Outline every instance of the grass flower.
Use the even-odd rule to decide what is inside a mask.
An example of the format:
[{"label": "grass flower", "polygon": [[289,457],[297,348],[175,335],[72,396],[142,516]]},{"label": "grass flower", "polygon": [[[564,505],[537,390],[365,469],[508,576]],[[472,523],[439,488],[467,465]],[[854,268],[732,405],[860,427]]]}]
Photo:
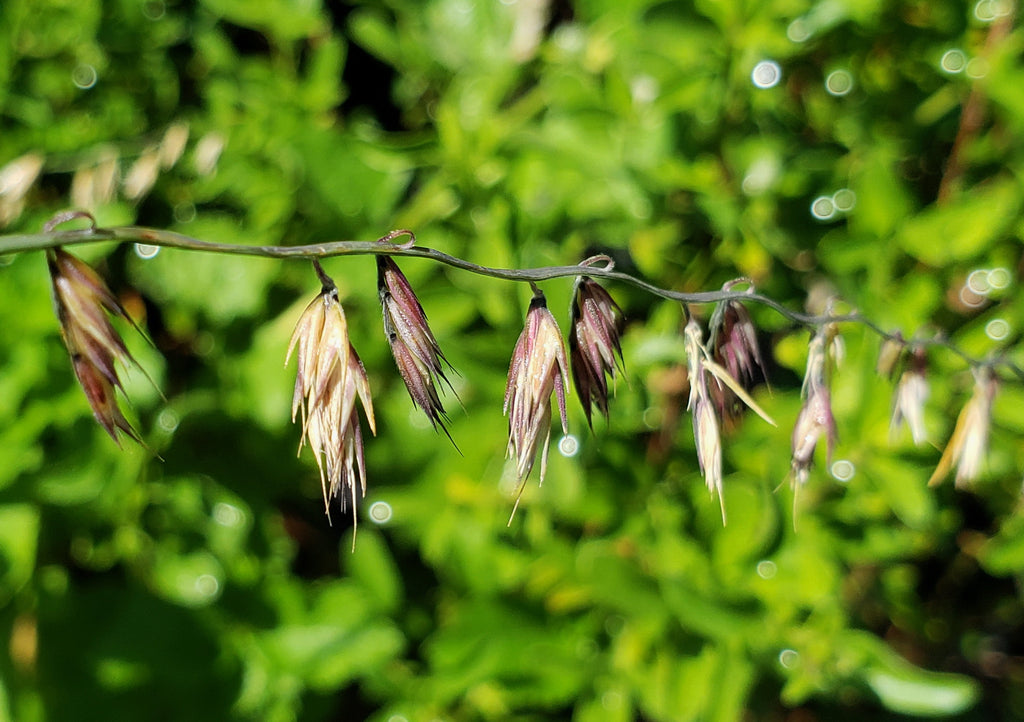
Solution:
[{"label": "grass flower", "polygon": [[413,402],[422,409],[436,429],[440,427],[454,444],[446,425],[447,418],[437,390],[438,380],[442,380],[455,393],[443,370],[442,362],[451,368],[430,329],[423,309],[405,276],[389,256],[377,256],[379,298],[381,303],[385,330],[395,362]]},{"label": "grass flower", "polygon": [[624,365],[620,340],[624,322],[621,309],[602,286],[589,277],[581,276],[575,284],[569,343],[573,380],[588,421],[592,428],[592,409],[594,405],[608,419],[608,376],[614,382],[617,370],[624,373]]},{"label": "grass flower", "polygon": [[108,434],[119,444],[118,429],[139,443],[139,438],[117,404],[116,389],[124,389],[116,371],[116,361],[124,365],[135,364],[121,337],[112,325],[108,316],[120,317],[132,323],[126,312],[96,272],[81,260],[60,248],[47,251],[47,260],[52,283],[55,310],[60,324],[62,337],[70,355],[75,374],[86,396],[95,418]]},{"label": "grass flower", "polygon": [[541,443],[540,483],[545,477],[551,425],[550,399],[553,391],[557,396],[563,432],[568,433],[565,396],[568,383],[566,353],[561,333],[556,321],[547,307],[544,294],[535,287],[524,328],[513,351],[504,398],[504,412],[509,418],[509,438],[506,456],[515,459],[516,474],[519,485],[509,524],[515,514],[528,476],[534,465],[538,447]]},{"label": "grass flower", "polygon": [[0,168],[0,227],[8,225],[20,216],[25,206],[25,197],[41,173],[44,163],[44,158],[37,153],[29,153],[16,158]]},{"label": "grass flower", "polygon": [[881,346],[876,366],[876,371],[879,375],[892,379],[904,356],[907,349],[907,343],[901,334],[897,330],[892,337],[885,338]]},{"label": "grass flower", "polygon": [[[739,301],[732,299],[718,303],[709,323],[710,333],[709,345],[717,362],[729,371],[732,376],[748,387],[760,379],[766,379],[766,367],[758,345],[756,328],[745,306]],[[723,291],[730,291],[734,285],[745,282],[750,283],[748,279],[737,279],[724,284]],[[753,285],[748,290],[753,293]]]},{"label": "grass flower", "polygon": [[798,416],[792,435],[792,460],[791,465],[794,482],[803,485],[808,479],[815,449],[822,436],[826,438],[827,450],[827,460],[831,460],[837,437],[835,421],[832,413],[830,392],[827,387],[815,385],[807,396]]},{"label": "grass flower", "polygon": [[[718,304],[709,322],[710,332],[709,344],[714,360],[727,371],[731,377],[739,381],[745,389],[749,390],[761,379],[767,380],[766,367],[758,345],[756,328],[745,306],[737,300],[728,300]],[[719,411],[723,419],[731,425],[739,419],[742,405],[736,394],[726,387],[719,386],[712,388]],[[749,279],[736,279],[725,284],[722,289],[729,292],[735,284],[750,283]],[[749,291],[754,292],[751,284]]]},{"label": "grass flower", "polygon": [[929,486],[936,486],[947,476],[952,468],[956,466],[955,484],[957,488],[965,488],[980,475],[987,451],[991,423],[992,405],[998,384],[990,368],[984,367],[975,372],[975,387],[972,396],[959,415],[952,435],[929,481]]},{"label": "grass flower", "polygon": [[706,368],[707,351],[703,345],[701,328],[692,317],[684,328],[684,341],[686,349],[690,389],[689,394],[688,409],[692,415],[693,430],[699,467],[709,490],[713,495],[717,494],[720,502],[723,524],[726,524],[726,513],[722,485],[722,452],[719,420],[708,387]]},{"label": "grass flower", "polygon": [[915,445],[920,445],[928,439],[924,421],[924,407],[929,394],[929,386],[925,376],[926,360],[923,349],[916,349],[911,355],[910,366],[903,371],[898,382],[895,394],[890,429],[890,437],[894,436],[899,427],[905,424],[909,429]]},{"label": "grass flower", "polygon": [[183,122],[176,122],[168,127],[163,136],[158,148],[159,162],[161,169],[170,169],[179,161],[185,150],[189,137],[189,126]]},{"label": "grass flower", "polygon": [[811,341],[802,393],[804,401],[795,424],[792,437],[792,455],[791,466],[793,483],[798,486],[807,482],[816,446],[824,435],[827,446],[827,458],[830,462],[837,438],[836,426],[832,411],[829,384],[829,361],[832,356],[831,350],[842,347],[835,345],[835,324],[830,324],[816,333]]},{"label": "grass flower", "polygon": [[355,542],[357,500],[367,492],[362,433],[356,407],[358,398],[370,429],[375,434],[375,423],[368,380],[364,367],[349,340],[346,317],[339,301],[337,288],[318,263],[314,263],[323,285],[322,291],[301,315],[289,344],[286,363],[296,354],[297,370],[292,407],[292,420],[302,417],[302,434],[299,449],[307,442],[314,454],[320,475],[326,513],[330,516],[330,501],[338,497],[343,512],[350,500],[353,513],[353,547]]},{"label": "grass flower", "polygon": [[124,196],[130,200],[139,200],[151,190],[159,178],[160,164],[160,152],[158,147],[153,146],[144,150],[128,170],[122,186]]},{"label": "grass flower", "polygon": [[700,325],[691,317],[684,329],[684,342],[686,353],[690,389],[688,407],[692,414],[695,443],[699,466],[710,492],[718,495],[722,512],[723,524],[726,523],[726,513],[722,491],[722,456],[720,419],[711,389],[717,389],[719,394],[728,392],[747,405],[773,427],[776,423],[753,399],[734,376],[716,361],[703,341]]}]

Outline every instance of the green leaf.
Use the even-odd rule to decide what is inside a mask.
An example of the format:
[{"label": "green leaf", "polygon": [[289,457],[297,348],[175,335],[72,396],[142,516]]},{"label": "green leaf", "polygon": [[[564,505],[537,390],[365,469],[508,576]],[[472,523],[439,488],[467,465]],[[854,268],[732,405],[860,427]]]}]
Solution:
[{"label": "green leaf", "polygon": [[966,676],[928,671],[915,666],[894,652],[884,641],[864,632],[851,630],[844,634],[840,643],[848,654],[864,657],[855,674],[864,680],[888,709],[903,714],[931,717],[947,716],[960,713],[970,708],[979,700],[980,688],[976,681]]},{"label": "green leaf", "polygon": [[1000,179],[958,196],[947,204],[933,206],[907,220],[896,236],[897,243],[909,254],[933,266],[940,266],[973,258],[982,253],[1016,221],[1021,205],[1021,194],[1016,182],[1009,179]]},{"label": "green leaf", "polygon": [[4,602],[28,582],[32,575],[35,565],[40,523],[38,507],[27,504],[8,504],[0,506],[0,574],[0,602]]},{"label": "green leaf", "polygon": [[906,188],[896,173],[897,158],[895,153],[884,147],[871,152],[863,161],[857,175],[853,177],[851,186],[856,193],[857,203],[855,211],[850,218],[850,227],[855,233],[864,232],[878,238],[886,238],[905,222],[912,210],[911,200]]},{"label": "green leaf", "polygon": [[[223,327],[239,317],[256,315],[264,309],[268,286],[281,270],[277,264],[261,259],[236,259],[165,249],[153,257],[145,260],[132,258],[132,280],[155,299],[171,308],[177,307],[193,315],[200,314]],[[242,245],[253,241],[236,222],[224,217],[208,218],[191,223],[187,232],[203,238]]]},{"label": "green leaf", "polygon": [[681,581],[663,584],[661,588],[665,601],[676,617],[683,628],[700,635],[721,640],[732,640],[751,633],[756,622],[754,616],[733,608],[724,600],[699,594]]},{"label": "green leaf", "polygon": [[190,607],[202,607],[214,603],[223,591],[224,579],[223,569],[215,557],[205,551],[200,551],[189,554],[182,554],[180,550],[169,544],[164,544],[157,548],[151,572],[151,582],[158,594],[171,601]]},{"label": "green leaf", "polygon": [[209,10],[235,24],[263,31],[271,38],[283,41],[313,36],[324,26],[324,20],[319,11],[319,3],[307,2],[303,0],[262,0],[258,3],[247,0],[204,0],[204,6]]},{"label": "green leaf", "polygon": [[404,641],[400,632],[389,622],[376,617],[376,610],[362,590],[349,582],[334,582],[320,588],[311,606],[305,610],[293,610],[295,622],[282,624],[259,635],[259,644],[278,674],[287,673],[318,689],[334,689],[355,677],[373,672],[394,657],[401,649]]},{"label": "green leaf", "polygon": [[1014,515],[1005,520],[996,535],[985,542],[978,553],[978,558],[981,564],[989,573],[1000,576],[1018,575],[1024,572],[1024,516]]},{"label": "green leaf", "polygon": [[353,582],[360,584],[373,601],[374,606],[382,612],[389,613],[395,611],[402,599],[402,582],[399,570],[381,534],[371,529],[367,530],[361,526],[357,541],[356,551],[352,553],[350,545],[346,541],[341,544],[340,554]]},{"label": "green leaf", "polygon": [[970,708],[978,700],[979,690],[977,683],[967,677],[924,672],[908,665],[905,669],[873,669],[866,674],[867,682],[887,708],[903,714],[922,716],[946,716],[956,714]]}]

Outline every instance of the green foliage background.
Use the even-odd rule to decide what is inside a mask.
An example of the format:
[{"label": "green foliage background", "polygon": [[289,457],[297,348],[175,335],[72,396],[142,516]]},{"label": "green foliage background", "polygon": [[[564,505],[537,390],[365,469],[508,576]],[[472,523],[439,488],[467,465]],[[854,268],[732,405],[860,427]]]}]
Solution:
[{"label": "green foliage background", "polygon": [[[700,479],[684,400],[679,307],[623,286],[610,287],[630,321],[624,341],[628,379],[619,383],[610,421],[589,432],[575,401],[570,422],[581,452],[553,458],[544,487],[532,481],[512,526],[501,403],[507,366],[530,290],[413,259],[402,262],[453,365],[462,406],[448,400],[460,455],[416,414],[393,367],[381,329],[372,258],[329,261],[374,390],[379,435],[367,442],[370,485],[353,554],[348,519],[324,519],[316,469],[288,418],[293,370],[281,368],[292,325],[319,287],[307,264],[164,251],[146,260],[127,247],[80,247],[153,337],[154,349],[125,329],[133,351],[167,396],[165,403],[137,370],[126,383],[147,442],[163,459],[131,446],[119,450],[94,423],[59,340],[42,253],[3,258],[0,270],[0,574],[0,720],[703,720],[1008,719],[1024,717],[1024,552],[1020,506],[1024,396],[1018,383],[1001,386],[986,473],[972,494],[925,484],[973,382],[960,359],[933,353],[928,447],[888,434],[891,383],[873,372],[878,341],[858,327],[844,329],[849,353],[836,378],[837,455],[856,469],[846,484],[832,478],[822,453],[795,518],[786,475],[808,335],[765,308],[752,308],[771,359],[773,390],[757,393],[780,428],[750,418],[725,442],[727,527]],[[415,229],[419,242],[490,266],[569,264],[598,251],[662,287],[707,291],[740,274],[795,310],[828,293],[903,334],[944,332],[975,355],[1005,351],[1018,361],[1024,299],[1018,290],[1024,194],[1024,34],[1003,17],[1013,0],[972,3],[912,1],[368,0],[347,5],[305,0],[8,0],[0,6],[0,163],[38,151],[44,170],[7,232],[33,231],[68,202],[74,176],[116,156],[124,178],[176,122],[189,125],[187,153],[139,200],[120,194],[91,208],[102,225],[137,223],[236,244],[299,244]],[[970,272],[999,267],[1011,282],[971,308],[959,299]],[[949,199],[935,203],[971,92],[985,113],[959,144],[963,170],[947,178]],[[816,219],[811,204],[845,189],[854,207]],[[778,62],[782,81],[761,89],[750,78],[759,61]],[[542,284],[565,325],[570,283]],[[224,148],[212,173],[196,151],[220,138]],[[392,518],[376,525],[367,511],[375,501],[390,505]],[[1010,333],[995,341],[984,330],[993,319],[1008,322]]]}]

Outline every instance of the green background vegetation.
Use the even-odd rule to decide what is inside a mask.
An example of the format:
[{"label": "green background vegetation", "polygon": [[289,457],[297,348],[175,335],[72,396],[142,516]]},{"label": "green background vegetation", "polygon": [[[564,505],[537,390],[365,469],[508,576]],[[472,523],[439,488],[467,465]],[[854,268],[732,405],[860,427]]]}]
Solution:
[{"label": "green background vegetation", "polygon": [[[856,469],[845,484],[833,478],[821,452],[795,519],[786,475],[808,335],[767,309],[753,308],[772,367],[773,390],[756,393],[781,426],[750,418],[725,441],[726,528],[698,473],[685,396],[680,307],[620,285],[609,288],[627,313],[626,379],[619,382],[609,421],[589,431],[574,399],[570,420],[580,453],[553,456],[544,487],[531,482],[512,526],[501,403],[507,367],[530,289],[412,259],[402,262],[453,365],[464,410],[448,398],[458,453],[414,411],[383,340],[371,257],[329,260],[374,391],[379,434],[366,442],[370,483],[354,554],[348,517],[324,518],[316,469],[288,416],[294,370],[281,368],[292,325],[319,287],[308,264],[167,251],[145,260],[128,247],[81,247],[152,337],[155,349],[124,328],[133,351],[167,396],[165,403],[137,370],[126,376],[139,427],[162,461],[129,444],[119,450],[94,422],[59,341],[42,253],[3,258],[0,280],[0,719],[30,720],[712,720],[1007,719],[1024,717],[1024,522],[1019,514],[1024,400],[1020,384],[1004,383],[995,404],[991,454],[973,494],[925,484],[973,382],[962,360],[941,351],[931,355],[928,447],[888,433],[892,383],[873,372],[879,342],[858,326],[844,329],[849,354],[834,380],[840,458]],[[36,151],[44,168],[7,232],[36,231],[53,212],[69,207],[75,178],[116,157],[123,178],[179,122],[191,131],[184,155],[138,198],[98,197],[92,210],[102,225],[137,223],[241,245],[375,238],[394,228],[413,228],[420,243],[492,266],[571,264],[596,251],[665,288],[708,291],[741,274],[793,309],[830,294],[904,335],[944,333],[975,355],[1014,350],[1024,313],[1018,288],[1024,195],[1024,33],[1012,27],[1012,2],[525,0],[368,0],[347,5],[305,0],[8,0],[0,6],[0,164]],[[1010,285],[966,306],[960,292],[972,270],[1001,268]],[[542,284],[565,331],[571,283]],[[751,73],[763,59],[777,62],[782,81],[759,89]],[[196,150],[221,138],[224,148],[212,173]],[[367,510],[377,501],[391,506],[391,520],[376,525]],[[960,126],[972,93],[980,122]],[[995,341],[984,331],[994,319],[1010,325]]]}]

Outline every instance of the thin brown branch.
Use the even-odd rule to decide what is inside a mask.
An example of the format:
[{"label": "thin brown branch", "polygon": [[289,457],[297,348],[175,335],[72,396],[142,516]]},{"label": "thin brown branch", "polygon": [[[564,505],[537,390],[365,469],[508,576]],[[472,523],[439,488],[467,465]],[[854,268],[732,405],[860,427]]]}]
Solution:
[{"label": "thin brown branch", "polygon": [[[984,125],[987,108],[987,100],[981,80],[975,80],[963,108],[958,128],[937,195],[938,204],[945,204],[959,188],[966,168],[965,153]],[[1014,22],[1014,7],[1009,13],[995,20],[990,26],[981,58],[991,57],[995,48],[1004,41],[1012,29]]]}]

